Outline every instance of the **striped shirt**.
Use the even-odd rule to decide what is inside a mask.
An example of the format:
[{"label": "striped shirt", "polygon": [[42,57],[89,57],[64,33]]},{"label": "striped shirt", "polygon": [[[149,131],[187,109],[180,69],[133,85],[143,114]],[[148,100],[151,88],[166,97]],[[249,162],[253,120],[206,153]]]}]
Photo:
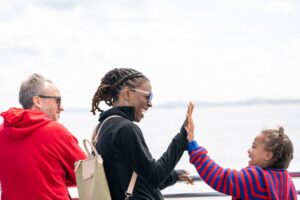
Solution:
[{"label": "striped shirt", "polygon": [[201,178],[216,191],[232,196],[232,200],[239,200],[237,199],[248,200],[296,200],[297,198],[297,193],[291,177],[287,171],[283,169],[263,169],[257,166],[246,167],[239,171],[238,170],[224,169],[213,161],[207,154],[207,150],[203,147],[199,147],[195,141],[193,141],[188,144],[188,149],[190,157],[190,161],[196,168]]}]

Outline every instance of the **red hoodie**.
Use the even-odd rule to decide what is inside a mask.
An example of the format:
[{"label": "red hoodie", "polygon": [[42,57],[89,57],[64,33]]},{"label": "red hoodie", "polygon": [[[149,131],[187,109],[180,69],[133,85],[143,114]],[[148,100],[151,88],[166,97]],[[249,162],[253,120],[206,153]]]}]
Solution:
[{"label": "red hoodie", "polygon": [[75,184],[74,161],[85,159],[85,155],[78,145],[78,141],[63,125],[48,118],[45,113],[40,111],[13,108],[0,114],[4,118],[4,122],[0,126],[0,179],[2,190],[1,200],[64,200],[69,199],[67,186]]}]

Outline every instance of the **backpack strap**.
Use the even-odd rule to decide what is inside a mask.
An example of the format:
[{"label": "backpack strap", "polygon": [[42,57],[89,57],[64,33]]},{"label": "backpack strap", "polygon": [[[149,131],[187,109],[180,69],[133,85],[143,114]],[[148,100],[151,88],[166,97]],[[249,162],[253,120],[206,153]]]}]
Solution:
[{"label": "backpack strap", "polygon": [[125,194],[126,196],[125,200],[128,200],[132,195],[134,187],[136,182],[137,176],[136,172],[133,171],[133,172],[128,188]]},{"label": "backpack strap", "polygon": [[[100,136],[100,131],[104,123],[110,119],[111,118],[120,117],[122,116],[117,115],[113,115],[108,117],[107,118],[96,126],[93,133],[92,138],[92,142],[93,146],[97,146],[96,145]],[[137,176],[136,172],[133,171],[133,173],[130,182],[128,186],[128,188],[125,194],[126,196],[125,200],[127,200],[132,196],[133,190],[134,189],[137,178]]]},{"label": "backpack strap", "polygon": [[92,138],[91,140],[93,145],[96,146],[97,143],[99,138],[101,127],[102,129],[103,124],[111,118],[120,117],[122,116],[116,115],[112,115],[108,117],[96,126],[93,132]]}]

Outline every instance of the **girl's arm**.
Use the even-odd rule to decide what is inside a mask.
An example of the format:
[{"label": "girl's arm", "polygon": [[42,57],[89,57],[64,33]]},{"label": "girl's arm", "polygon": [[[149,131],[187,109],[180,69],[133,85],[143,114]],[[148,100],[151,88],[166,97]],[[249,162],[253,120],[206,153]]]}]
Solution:
[{"label": "girl's arm", "polygon": [[190,157],[190,162],[195,166],[198,173],[203,180],[215,190],[225,194],[239,198],[246,199],[267,199],[267,192],[263,178],[263,170],[258,167],[252,167],[244,168],[240,171],[228,169],[224,169],[216,163],[208,156],[205,148],[199,147],[195,141],[193,141],[188,144],[188,149]]}]

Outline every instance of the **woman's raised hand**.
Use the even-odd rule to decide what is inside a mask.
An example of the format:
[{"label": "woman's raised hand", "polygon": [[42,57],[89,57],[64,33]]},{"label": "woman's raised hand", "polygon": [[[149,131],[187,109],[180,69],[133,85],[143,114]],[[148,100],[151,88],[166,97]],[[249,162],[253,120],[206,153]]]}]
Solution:
[{"label": "woman's raised hand", "polygon": [[194,104],[190,102],[188,106],[188,108],[186,118],[185,129],[187,132],[187,138],[189,142],[193,140],[194,140],[194,125],[192,117],[193,110],[194,108]]}]

